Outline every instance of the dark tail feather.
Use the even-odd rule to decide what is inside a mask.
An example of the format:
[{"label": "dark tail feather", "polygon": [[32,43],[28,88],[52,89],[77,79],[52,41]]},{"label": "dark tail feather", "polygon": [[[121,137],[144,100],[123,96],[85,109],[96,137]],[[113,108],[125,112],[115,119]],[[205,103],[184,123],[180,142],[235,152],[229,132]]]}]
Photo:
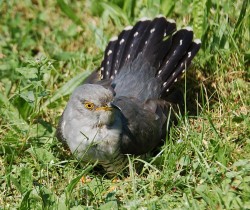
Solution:
[{"label": "dark tail feather", "polygon": [[174,34],[172,38],[172,42],[170,51],[166,54],[166,57],[163,62],[158,73],[158,77],[160,77],[162,81],[166,81],[174,71],[179,62],[186,53],[192,43],[193,36],[193,32],[189,29],[181,29]]},{"label": "dark tail feather", "polygon": [[145,34],[145,32],[147,29],[150,23],[151,22],[147,20],[145,21],[140,21],[131,29],[130,36],[129,36],[127,41],[126,44],[121,44],[119,51],[121,51],[120,52],[116,59],[117,61],[117,65],[115,65],[115,68],[119,71],[127,62],[131,62],[132,61],[137,57],[138,53],[134,53],[138,50],[136,50],[137,46],[141,41],[142,34]]},{"label": "dark tail feather", "polygon": [[[177,82],[178,78],[183,74],[191,63],[192,60],[200,49],[201,44],[200,40],[194,40],[184,55],[178,62],[176,66],[174,68],[174,72],[173,70],[172,75],[168,76],[164,83],[163,84],[162,90],[161,94],[165,92],[166,90],[168,93],[169,89],[174,82]],[[168,69],[167,70],[168,72]]]},{"label": "dark tail feather", "polygon": [[104,59],[102,62],[100,70],[101,72],[101,78],[104,79],[110,78],[112,75],[113,64],[114,56],[116,52],[115,52],[117,48],[117,41],[115,40],[111,40],[106,48],[105,52]]},{"label": "dark tail feather", "polygon": [[162,83],[161,93],[166,92],[182,73],[190,64],[200,47],[200,41],[193,41],[193,32],[191,28],[181,29],[173,34],[176,29],[176,25],[174,21],[168,20],[163,17],[158,17],[152,20],[142,20],[136,23],[134,27],[128,26],[130,27],[125,28],[117,38],[110,41],[105,51],[105,55],[101,65],[101,75],[103,79],[114,79],[121,69],[127,70],[122,66],[132,63],[140,54],[143,61],[148,62],[150,66],[154,67],[155,75]]},{"label": "dark tail feather", "polygon": [[138,39],[142,36],[136,36],[138,33],[143,34],[148,25],[149,25],[150,21],[139,21],[134,27],[130,26],[126,27],[120,34],[117,38],[112,38],[105,51],[105,55],[101,65],[101,74],[103,79],[107,79],[109,78],[113,79],[116,74],[117,74],[124,64],[128,59],[135,59],[135,57],[132,57],[129,53],[130,49],[137,46],[133,46],[140,42]]},{"label": "dark tail feather", "polygon": [[105,55],[101,65],[101,74],[103,79],[114,78],[117,73],[119,73],[120,69],[129,62],[131,62],[136,59],[139,54],[143,52],[143,55],[147,61],[157,68],[162,61],[170,47],[169,42],[163,41],[164,37],[170,36],[176,29],[176,25],[174,21],[169,21],[163,17],[159,17],[152,20],[142,20],[136,23],[135,27],[128,27],[123,30],[117,39],[112,39],[108,45],[105,51]]},{"label": "dark tail feather", "polygon": [[164,42],[163,40],[170,36],[176,29],[176,25],[175,22],[171,21],[171,22],[166,19],[162,17],[158,17],[160,18],[156,18],[153,20],[148,28],[147,33],[148,37],[145,41],[145,46],[143,50],[143,55],[148,62],[150,63],[157,69],[166,55],[171,46],[168,42]]}]

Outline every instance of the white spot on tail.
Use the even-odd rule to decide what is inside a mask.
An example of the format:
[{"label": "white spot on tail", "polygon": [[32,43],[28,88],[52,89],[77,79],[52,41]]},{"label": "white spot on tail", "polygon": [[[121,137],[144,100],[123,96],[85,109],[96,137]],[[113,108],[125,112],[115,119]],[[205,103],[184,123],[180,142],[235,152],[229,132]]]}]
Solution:
[{"label": "white spot on tail", "polygon": [[160,75],[162,71],[163,70],[159,70],[158,75]]},{"label": "white spot on tail", "polygon": [[130,30],[134,27],[131,26],[127,26],[123,29],[126,31]]},{"label": "white spot on tail", "polygon": [[110,41],[115,41],[119,38],[116,36],[115,36],[111,38]]},{"label": "white spot on tail", "polygon": [[107,61],[107,65],[109,65],[109,63],[111,62]]},{"label": "white spot on tail", "polygon": [[166,64],[170,63],[169,62],[169,60],[167,60]]},{"label": "white spot on tail", "polygon": [[139,20],[142,21],[151,20],[147,17],[143,17]]},{"label": "white spot on tail", "polygon": [[134,37],[138,36],[138,34],[140,33],[136,32],[134,33]]},{"label": "white spot on tail", "polygon": [[183,43],[183,40],[181,38],[180,43],[180,47]]},{"label": "white spot on tail", "polygon": [[165,18],[166,17],[162,14],[160,14],[155,17],[159,18],[163,18],[161,17]]},{"label": "white spot on tail", "polygon": [[174,50],[173,54],[176,54],[176,50]]},{"label": "white spot on tail", "polygon": [[135,45],[132,43],[131,46],[132,47]]},{"label": "white spot on tail", "polygon": [[188,58],[191,57],[191,52],[188,52]]},{"label": "white spot on tail", "polygon": [[193,31],[192,27],[188,26],[184,28],[188,31]]},{"label": "white spot on tail", "polygon": [[118,59],[117,58],[116,63],[118,63]]},{"label": "white spot on tail", "polygon": [[127,59],[131,58],[130,57],[130,54],[128,54]]},{"label": "white spot on tail", "polygon": [[113,75],[109,78],[114,79],[114,76]]},{"label": "white spot on tail", "polygon": [[185,73],[186,70],[184,70],[186,69],[182,70],[182,73]]},{"label": "white spot on tail", "polygon": [[177,78],[173,81],[176,82],[177,82]]},{"label": "white spot on tail", "polygon": [[167,82],[164,82],[163,85],[165,88],[167,84]]},{"label": "white spot on tail", "polygon": [[114,72],[115,76],[116,75],[118,71],[116,69]]},{"label": "white spot on tail", "polygon": [[108,57],[111,53],[112,55],[112,50],[109,50],[107,53]]},{"label": "white spot on tail", "polygon": [[201,44],[201,40],[200,39],[196,39],[193,41],[197,44]]},{"label": "white spot on tail", "polygon": [[169,92],[169,89],[167,89],[166,92]]},{"label": "white spot on tail", "polygon": [[107,77],[109,74],[108,70],[106,73]]},{"label": "white spot on tail", "polygon": [[175,76],[175,72],[173,72],[172,76],[174,77]]},{"label": "white spot on tail", "polygon": [[120,45],[126,40],[123,39],[121,39],[119,43]]},{"label": "white spot on tail", "polygon": [[152,28],[150,31],[150,33],[153,33],[155,30],[155,28]]},{"label": "white spot on tail", "polygon": [[147,45],[148,41],[145,41],[145,45]]},{"label": "white spot on tail", "polygon": [[181,66],[182,67],[184,65],[182,61]]},{"label": "white spot on tail", "polygon": [[101,67],[100,69],[102,73],[104,69],[104,68],[105,67]]},{"label": "white spot on tail", "polygon": [[175,20],[171,19],[167,19],[168,22],[171,23],[176,23]]}]

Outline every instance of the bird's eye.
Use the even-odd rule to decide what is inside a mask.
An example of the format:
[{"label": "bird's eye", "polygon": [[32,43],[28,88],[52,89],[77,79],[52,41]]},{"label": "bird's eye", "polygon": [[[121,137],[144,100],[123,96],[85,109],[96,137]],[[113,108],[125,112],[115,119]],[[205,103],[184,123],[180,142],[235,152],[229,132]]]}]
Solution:
[{"label": "bird's eye", "polygon": [[86,108],[90,110],[93,110],[94,108],[94,104],[90,102],[84,102],[85,109]]}]

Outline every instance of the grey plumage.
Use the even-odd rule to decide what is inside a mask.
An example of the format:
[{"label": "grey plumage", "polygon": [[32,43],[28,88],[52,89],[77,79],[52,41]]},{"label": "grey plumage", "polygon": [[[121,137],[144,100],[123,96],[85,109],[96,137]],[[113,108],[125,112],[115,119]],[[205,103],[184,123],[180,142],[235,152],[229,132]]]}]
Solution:
[{"label": "grey plumage", "polygon": [[166,135],[166,123],[173,107],[178,106],[168,102],[165,97],[165,93],[187,68],[198,51],[200,47],[200,41],[193,41],[193,33],[190,28],[182,29],[176,32],[176,25],[173,21],[169,21],[163,17],[159,17],[152,20],[146,20],[140,21],[133,27],[128,27],[120,33],[117,39],[111,40],[106,49],[100,69],[101,75],[101,80],[96,80],[97,72],[94,72],[92,76],[88,78],[88,82],[93,84],[85,84],[79,87],[74,91],[60,120],[57,131],[58,139],[65,140],[71,150],[78,158],[88,162],[94,162],[98,161],[109,172],[116,172],[126,165],[126,159],[125,154],[140,155],[144,154],[154,149]]}]

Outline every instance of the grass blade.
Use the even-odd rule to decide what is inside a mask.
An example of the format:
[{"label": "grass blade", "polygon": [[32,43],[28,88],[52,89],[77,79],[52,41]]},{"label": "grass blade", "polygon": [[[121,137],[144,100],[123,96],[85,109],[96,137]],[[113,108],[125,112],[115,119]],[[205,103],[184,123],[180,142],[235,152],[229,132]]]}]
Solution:
[{"label": "grass blade", "polygon": [[[249,1],[248,0],[244,0],[244,2],[243,2],[240,14],[234,29],[234,33],[233,37],[236,38],[239,36],[242,36],[242,32],[241,34],[242,28],[242,24],[246,15],[247,6]],[[249,17],[249,14],[248,15]]]},{"label": "grass blade", "polygon": [[66,4],[64,0],[57,0],[57,2],[59,6],[63,13],[67,15],[75,24],[82,26],[82,23],[80,19],[75,13],[73,9],[67,4]]}]

